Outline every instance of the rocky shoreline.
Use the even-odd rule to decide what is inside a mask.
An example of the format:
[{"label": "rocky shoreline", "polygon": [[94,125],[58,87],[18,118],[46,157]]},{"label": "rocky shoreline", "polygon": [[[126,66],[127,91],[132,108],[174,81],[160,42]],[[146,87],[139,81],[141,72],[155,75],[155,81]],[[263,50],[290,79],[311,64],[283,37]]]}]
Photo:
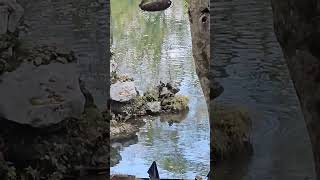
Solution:
[{"label": "rocky shoreline", "polygon": [[[111,112],[110,135],[110,139],[113,147],[117,149],[126,145],[118,145],[131,141],[136,138],[136,134],[150,116],[162,116],[169,113],[169,114],[178,116],[181,114],[185,114],[188,110],[188,99],[186,96],[178,95],[179,89],[174,85],[170,83],[165,83],[161,82],[157,87],[147,89],[141,96],[135,85],[133,78],[126,75],[120,75],[113,70],[112,75],[110,92],[111,102]],[[112,157],[111,164],[117,164],[121,158],[115,151],[111,156]],[[173,123],[172,121],[167,123]]]}]

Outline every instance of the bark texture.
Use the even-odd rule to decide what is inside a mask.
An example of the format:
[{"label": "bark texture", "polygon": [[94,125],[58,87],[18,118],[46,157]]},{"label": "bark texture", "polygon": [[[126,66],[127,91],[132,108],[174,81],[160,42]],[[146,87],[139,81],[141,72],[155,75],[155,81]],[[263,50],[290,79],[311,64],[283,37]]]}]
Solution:
[{"label": "bark texture", "polygon": [[[191,30],[192,42],[192,48],[193,56],[196,68],[196,72],[200,81],[201,86],[206,100],[209,112],[210,112],[210,100],[212,100],[216,97],[222,93],[222,91],[217,91],[219,86],[214,86],[218,83],[214,83],[213,79],[210,79],[210,68],[209,70],[210,64],[210,19],[209,0],[189,0],[189,9],[188,11]],[[213,124],[211,113],[209,113],[210,131],[210,137],[214,137]],[[214,162],[213,157],[215,156],[212,150],[210,156],[211,156],[210,160],[211,168]],[[210,149],[213,149],[214,143],[216,142],[210,142]],[[210,172],[209,179],[213,179],[213,173]],[[221,87],[220,90],[224,90]]]},{"label": "bark texture", "polygon": [[320,0],[272,0],[272,5],[274,16],[274,24],[275,32],[284,54],[300,103],[311,141],[313,150],[316,171],[318,180],[320,179],[320,48],[319,15]]},{"label": "bark texture", "polygon": [[196,68],[196,72],[200,81],[201,86],[205,97],[207,102],[209,101],[210,86],[209,75],[210,48],[210,16],[209,5],[207,0],[189,0],[189,17],[191,29],[192,43],[192,50]]}]

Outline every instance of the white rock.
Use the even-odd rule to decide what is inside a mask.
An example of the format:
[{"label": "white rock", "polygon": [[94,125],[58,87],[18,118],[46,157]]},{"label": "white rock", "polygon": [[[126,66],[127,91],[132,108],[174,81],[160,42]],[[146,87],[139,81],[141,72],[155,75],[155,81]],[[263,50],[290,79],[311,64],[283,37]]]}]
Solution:
[{"label": "white rock", "polygon": [[14,71],[9,73],[3,74],[0,85],[0,117],[17,122],[21,124],[28,124],[34,127],[47,127],[58,123],[69,117],[79,117],[83,111],[85,99],[80,89],[78,80],[79,76],[77,65],[73,63],[69,64],[52,63],[52,64],[36,67],[30,63],[24,63]]},{"label": "white rock", "polygon": [[119,81],[114,84],[111,85],[110,90],[110,96],[112,100],[120,102],[125,102],[129,101],[134,98],[137,94],[135,86],[135,83],[131,81],[123,82],[119,82]]},{"label": "white rock", "polygon": [[157,101],[153,102],[148,102],[146,105],[146,110],[151,112],[152,113],[159,113],[161,109],[161,103]]}]

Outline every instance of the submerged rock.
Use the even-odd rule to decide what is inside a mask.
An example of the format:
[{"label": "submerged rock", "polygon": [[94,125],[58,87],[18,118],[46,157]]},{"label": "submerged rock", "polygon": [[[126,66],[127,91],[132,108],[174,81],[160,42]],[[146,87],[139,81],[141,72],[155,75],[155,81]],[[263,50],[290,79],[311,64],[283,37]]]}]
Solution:
[{"label": "submerged rock", "polygon": [[140,8],[145,11],[162,11],[170,7],[170,6],[172,2],[169,0],[142,0],[140,4],[139,5]]},{"label": "submerged rock", "polygon": [[183,110],[185,111],[182,111],[178,113],[166,113],[160,116],[160,121],[163,122],[168,122],[169,126],[173,125],[175,123],[179,123],[186,119],[187,116],[189,111],[187,110]]},{"label": "submerged rock", "polygon": [[210,90],[209,97],[210,95],[210,100],[213,100],[219,96],[224,92],[224,89],[222,85],[218,82],[214,80],[211,80],[210,85]]},{"label": "submerged rock", "polygon": [[251,120],[249,115],[247,111],[242,108],[237,107],[233,106],[219,105],[212,105],[210,113],[211,113],[211,118],[214,119],[214,123],[213,136],[211,140],[214,145],[213,152],[215,156],[215,161],[220,161],[220,160],[229,158],[240,153],[240,155],[244,153],[248,153],[248,154],[252,153],[252,146],[250,140],[251,124]]},{"label": "submerged rock", "polygon": [[129,139],[136,135],[136,131],[137,133],[139,130],[139,128],[131,124],[127,123],[117,123],[116,125],[112,125],[110,128],[110,140],[113,141],[121,140],[125,139]]},{"label": "submerged rock", "polygon": [[1,77],[0,90],[0,117],[22,124],[27,124],[33,127],[41,128],[42,127],[48,127],[59,123],[69,117],[78,117],[82,114],[85,101],[83,94],[81,93],[78,80],[79,76],[78,69],[76,64],[64,64],[64,65],[55,63],[43,66],[36,67],[29,63],[24,63],[15,71],[5,74]]}]

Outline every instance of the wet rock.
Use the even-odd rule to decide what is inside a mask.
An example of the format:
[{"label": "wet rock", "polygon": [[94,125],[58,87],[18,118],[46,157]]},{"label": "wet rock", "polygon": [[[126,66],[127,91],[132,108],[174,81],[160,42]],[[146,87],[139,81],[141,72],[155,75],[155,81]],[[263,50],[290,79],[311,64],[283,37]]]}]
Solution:
[{"label": "wet rock", "polygon": [[224,92],[224,89],[222,85],[216,81],[212,80],[211,79],[210,87],[210,91],[209,96],[210,94],[210,100],[213,100],[219,96]]},{"label": "wet rock", "polygon": [[178,93],[180,90],[176,85],[171,83],[167,83],[166,86],[168,90],[174,94]]},{"label": "wet rock", "polygon": [[170,6],[172,2],[169,0],[142,0],[140,4],[139,5],[140,8],[145,11],[162,11],[170,7]]},{"label": "wet rock", "polygon": [[134,108],[135,107],[133,107],[131,102],[125,102],[111,101],[110,105],[111,109],[112,112],[116,114],[122,115],[123,117],[128,116],[131,114]]},{"label": "wet rock", "polygon": [[17,122],[21,124],[27,124],[36,128],[47,127],[59,123],[69,117],[78,117],[82,114],[85,101],[83,94],[81,93],[78,81],[79,76],[78,69],[76,64],[65,64],[65,65],[54,63],[44,66],[36,67],[29,63],[24,63],[15,71],[5,74],[1,77],[0,90],[0,117]]},{"label": "wet rock", "polygon": [[67,58],[63,57],[58,57],[57,56],[56,61],[62,63],[63,64],[67,64],[68,62]]},{"label": "wet rock", "polygon": [[161,109],[161,102],[156,101],[154,102],[147,102],[146,105],[146,109],[147,113],[152,114],[156,114],[160,113]]},{"label": "wet rock", "polygon": [[111,85],[110,90],[110,96],[113,101],[122,102],[127,102],[133,99],[137,94],[134,82],[118,82],[116,83]]},{"label": "wet rock", "polygon": [[23,61],[29,62],[33,62],[36,66],[45,65],[52,63],[60,63],[65,64],[70,63],[75,61],[76,59],[74,55],[73,51],[67,50],[69,49],[60,48],[53,46],[41,46],[33,48],[31,51],[28,52],[29,56],[24,58]]},{"label": "wet rock", "polygon": [[40,66],[42,63],[43,62],[41,57],[36,57],[33,62],[34,65],[36,66]]},{"label": "wet rock", "polygon": [[127,123],[117,123],[119,124],[110,127],[110,140],[113,141],[125,139],[129,139],[134,136],[135,136],[139,129],[135,126],[131,124]]}]

